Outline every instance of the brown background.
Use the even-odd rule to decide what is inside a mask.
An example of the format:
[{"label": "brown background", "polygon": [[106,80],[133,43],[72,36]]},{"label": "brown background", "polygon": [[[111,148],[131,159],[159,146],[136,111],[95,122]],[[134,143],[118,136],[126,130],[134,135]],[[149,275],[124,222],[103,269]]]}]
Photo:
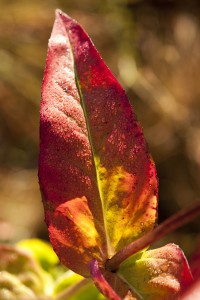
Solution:
[{"label": "brown background", "polygon": [[[159,201],[159,222],[190,203],[199,199],[200,189],[200,1],[178,1],[84,0],[61,1],[51,0],[47,1],[1,0],[0,5],[0,189],[0,241],[5,242],[14,242],[23,238],[36,237],[47,238],[47,232],[43,220],[43,211],[39,191],[37,175],[40,88],[44,69],[47,45],[54,19],[54,8],[59,8],[78,20],[90,35],[105,61],[126,90],[141,123],[152,154],[156,164],[160,183]],[[174,242],[179,244],[189,256],[192,252],[199,237],[200,217],[196,220],[162,240],[159,244],[166,242]]]}]

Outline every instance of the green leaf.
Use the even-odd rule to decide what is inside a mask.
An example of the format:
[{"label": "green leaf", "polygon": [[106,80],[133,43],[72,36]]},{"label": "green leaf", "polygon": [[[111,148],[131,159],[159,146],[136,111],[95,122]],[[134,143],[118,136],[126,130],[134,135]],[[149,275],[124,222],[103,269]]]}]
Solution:
[{"label": "green leaf", "polygon": [[37,239],[29,239],[25,240],[21,240],[21,241],[17,243],[17,246],[29,252],[38,262],[45,271],[50,271],[52,267],[55,267],[58,263],[59,262],[58,258],[52,248],[50,244],[41,240]]}]

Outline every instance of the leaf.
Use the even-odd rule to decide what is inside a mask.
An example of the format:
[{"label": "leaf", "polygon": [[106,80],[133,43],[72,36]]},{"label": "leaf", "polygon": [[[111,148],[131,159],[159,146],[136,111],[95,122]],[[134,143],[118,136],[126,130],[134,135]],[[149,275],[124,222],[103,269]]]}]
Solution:
[{"label": "leaf", "polygon": [[[144,236],[153,229],[157,216],[157,180],[155,167],[149,154],[141,128],[133,112],[130,104],[123,90],[101,58],[88,36],[77,22],[58,10],[49,44],[46,65],[42,89],[40,135],[39,177],[45,211],[45,219],[47,224],[52,245],[63,264],[83,276],[92,278],[101,291],[111,299],[119,296],[110,295],[111,291],[126,299],[171,299],[180,294],[192,279],[190,271],[182,251],[176,245],[168,245],[160,249],[148,251],[140,247],[138,253],[124,261],[116,272],[111,272],[106,269],[106,262],[116,254],[124,251],[124,247]],[[91,265],[91,275],[89,269]]]},{"label": "leaf", "polygon": [[56,19],[50,40],[42,89],[40,139],[39,177],[45,211],[45,219],[48,226],[51,242],[57,254],[63,263],[74,271],[84,276],[90,276],[88,263],[94,259],[98,261],[99,266],[103,267],[107,259],[111,257],[124,246],[153,229],[157,216],[157,181],[155,167],[148,152],[146,143],[140,126],[133,112],[125,93],[105,64],[89,38],[80,25],[62,12],[57,11]]},{"label": "leaf", "polygon": [[51,271],[51,268],[55,267],[58,263],[59,262],[58,258],[50,245],[50,244],[44,241],[37,239],[28,239],[26,240],[21,240],[21,241],[17,243],[17,245],[19,248],[29,252],[31,256],[33,256],[38,262],[45,271]]},{"label": "leaf", "polygon": [[134,255],[122,263],[118,271],[118,275],[137,293],[138,299],[155,300],[166,299],[164,300],[176,299],[192,282],[192,276],[186,259],[181,249],[177,246],[173,244],[169,244],[163,247]]}]

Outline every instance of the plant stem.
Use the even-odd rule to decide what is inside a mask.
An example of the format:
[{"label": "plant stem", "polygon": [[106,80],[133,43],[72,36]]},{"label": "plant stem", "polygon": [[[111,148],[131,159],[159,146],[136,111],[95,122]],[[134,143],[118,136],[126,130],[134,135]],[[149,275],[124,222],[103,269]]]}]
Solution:
[{"label": "plant stem", "polygon": [[194,204],[193,204],[188,207],[184,208],[174,215],[170,217],[163,222],[150,232],[148,233],[144,236],[126,246],[119,251],[110,259],[106,262],[106,269],[110,271],[116,271],[121,263],[129,257],[139,251],[144,249],[152,243],[155,242],[167,234],[173,231],[187,223],[197,216],[200,212],[200,201],[199,201]]},{"label": "plant stem", "polygon": [[92,283],[91,279],[87,278],[85,278],[80,281],[76,283],[71,286],[70,286],[61,292],[57,295],[56,296],[54,299],[55,300],[64,300],[68,299],[74,295],[79,290],[87,286]]},{"label": "plant stem", "polygon": [[94,282],[94,283],[99,290],[107,299],[112,300],[122,300],[117,294],[107,281],[101,272],[98,265],[98,261],[94,259],[90,263],[90,273]]}]

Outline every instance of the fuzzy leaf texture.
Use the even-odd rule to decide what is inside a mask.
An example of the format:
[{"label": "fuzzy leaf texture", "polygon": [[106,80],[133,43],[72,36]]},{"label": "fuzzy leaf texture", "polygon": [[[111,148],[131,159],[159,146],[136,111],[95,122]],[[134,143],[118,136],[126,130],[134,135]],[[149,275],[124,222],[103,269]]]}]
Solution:
[{"label": "fuzzy leaf texture", "polygon": [[147,146],[142,131],[124,91],[104,62],[88,36],[78,23],[60,11],[56,11],[56,18],[49,44],[45,71],[42,88],[40,136],[39,178],[45,211],[45,218],[48,228],[51,242],[55,251],[63,264],[84,277],[90,277],[89,264],[92,260],[97,260],[101,271],[105,273],[106,279],[115,289],[114,282],[123,287],[117,292],[124,297],[127,293],[130,285],[125,279],[123,267],[123,275],[110,273],[104,269],[105,262],[126,245],[144,235],[154,228],[157,216],[157,180],[155,166],[148,152]]}]

